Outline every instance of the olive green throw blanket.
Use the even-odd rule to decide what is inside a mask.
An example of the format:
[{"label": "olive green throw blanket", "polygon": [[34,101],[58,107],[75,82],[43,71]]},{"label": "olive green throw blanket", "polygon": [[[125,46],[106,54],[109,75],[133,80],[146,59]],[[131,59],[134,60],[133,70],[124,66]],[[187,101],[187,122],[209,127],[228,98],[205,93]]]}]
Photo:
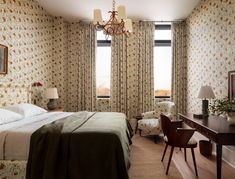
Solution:
[{"label": "olive green throw blanket", "polygon": [[45,125],[33,133],[31,137],[29,156],[27,166],[26,179],[128,179],[128,175],[127,171],[129,166],[130,142],[130,134],[131,132],[125,115],[121,113],[105,112],[99,112],[95,113],[91,112],[79,112],[66,118],[61,119],[49,124]]}]

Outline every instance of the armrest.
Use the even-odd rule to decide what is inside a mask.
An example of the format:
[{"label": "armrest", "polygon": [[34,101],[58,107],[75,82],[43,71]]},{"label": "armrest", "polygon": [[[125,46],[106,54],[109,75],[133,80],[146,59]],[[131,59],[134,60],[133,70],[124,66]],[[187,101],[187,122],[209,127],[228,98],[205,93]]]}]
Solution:
[{"label": "armrest", "polygon": [[148,111],[150,112],[146,112],[142,113],[143,119],[155,118],[155,111]]}]

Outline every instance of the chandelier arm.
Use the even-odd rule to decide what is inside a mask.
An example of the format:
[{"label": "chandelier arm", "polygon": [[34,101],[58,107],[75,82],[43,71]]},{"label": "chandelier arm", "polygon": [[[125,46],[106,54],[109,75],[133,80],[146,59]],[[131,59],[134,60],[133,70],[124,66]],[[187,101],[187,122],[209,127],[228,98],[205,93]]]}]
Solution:
[{"label": "chandelier arm", "polygon": [[130,34],[129,30],[126,30],[125,27],[125,23],[123,19],[121,19],[121,22],[118,22],[117,15],[118,17],[118,12],[116,11],[115,10],[116,1],[114,0],[112,0],[112,5],[113,5],[112,9],[113,10],[108,12],[111,13],[110,18],[105,24],[100,24],[98,21],[95,25],[95,29],[98,30],[103,30],[103,31],[106,36],[106,40],[109,36],[110,35],[112,36],[117,35],[121,35],[123,34],[128,35]]}]

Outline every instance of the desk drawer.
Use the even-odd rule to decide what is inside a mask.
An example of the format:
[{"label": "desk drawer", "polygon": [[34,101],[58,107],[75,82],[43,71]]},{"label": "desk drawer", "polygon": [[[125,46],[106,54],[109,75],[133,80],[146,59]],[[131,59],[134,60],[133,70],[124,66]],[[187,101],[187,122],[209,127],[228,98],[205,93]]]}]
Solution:
[{"label": "desk drawer", "polygon": [[216,133],[213,133],[215,132],[208,130],[210,129],[205,128],[200,125],[197,125],[199,124],[193,122],[189,120],[185,120],[184,118],[185,123],[189,126],[196,129],[197,131],[198,132],[205,136],[206,137],[216,142],[217,138],[216,140]]}]

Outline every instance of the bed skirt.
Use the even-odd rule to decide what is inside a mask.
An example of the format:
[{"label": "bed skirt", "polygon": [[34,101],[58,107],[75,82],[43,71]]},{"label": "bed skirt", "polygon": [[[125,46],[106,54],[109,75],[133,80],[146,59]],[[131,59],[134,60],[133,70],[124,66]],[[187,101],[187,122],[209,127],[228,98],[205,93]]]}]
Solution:
[{"label": "bed skirt", "polygon": [[0,160],[0,178],[7,179],[25,179],[26,171],[26,169],[27,161],[17,161],[5,160]]}]

